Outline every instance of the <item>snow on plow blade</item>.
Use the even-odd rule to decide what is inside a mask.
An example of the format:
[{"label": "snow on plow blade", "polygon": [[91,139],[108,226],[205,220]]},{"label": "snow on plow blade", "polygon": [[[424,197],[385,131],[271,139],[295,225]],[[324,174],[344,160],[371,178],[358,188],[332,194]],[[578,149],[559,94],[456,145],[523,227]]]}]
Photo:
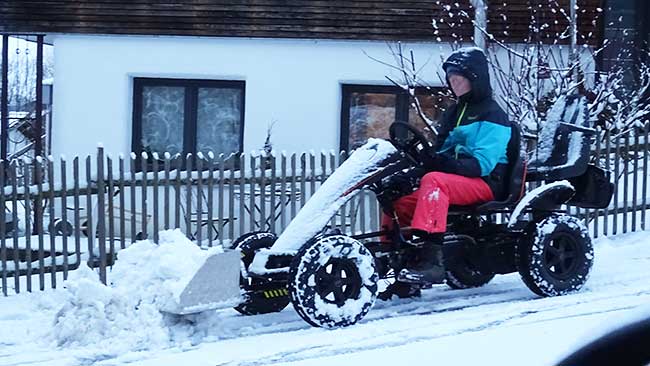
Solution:
[{"label": "snow on plow blade", "polygon": [[212,255],[206,259],[204,263],[189,281],[185,287],[175,299],[177,302],[173,308],[164,310],[170,313],[179,314],[186,314],[197,313],[203,311],[231,307],[240,304],[240,289],[239,285],[240,269],[240,251],[234,250],[225,252]]}]

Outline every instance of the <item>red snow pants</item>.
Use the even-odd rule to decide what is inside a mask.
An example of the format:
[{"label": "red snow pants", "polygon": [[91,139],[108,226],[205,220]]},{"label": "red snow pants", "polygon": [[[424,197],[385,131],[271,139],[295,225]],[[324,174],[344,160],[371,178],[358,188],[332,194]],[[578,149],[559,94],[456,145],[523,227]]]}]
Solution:
[{"label": "red snow pants", "polygon": [[[422,177],[419,189],[409,195],[400,198],[394,202],[394,208],[396,212],[401,226],[407,226],[430,233],[444,233],[446,230],[448,209],[450,205],[470,205],[482,203],[493,200],[493,194],[490,188],[482,178],[472,178],[458,175],[439,172],[431,172]],[[384,213],[382,220],[382,225],[389,229],[392,225],[392,219]]]}]

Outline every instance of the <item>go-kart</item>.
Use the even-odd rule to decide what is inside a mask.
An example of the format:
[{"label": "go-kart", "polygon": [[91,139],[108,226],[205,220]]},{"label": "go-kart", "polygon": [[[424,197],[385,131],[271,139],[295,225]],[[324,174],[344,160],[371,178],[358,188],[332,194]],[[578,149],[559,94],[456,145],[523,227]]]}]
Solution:
[{"label": "go-kart", "polygon": [[[432,146],[420,131],[408,124],[397,122],[390,127],[390,141],[373,139],[353,153],[323,184],[279,237],[269,231],[245,234],[233,243],[233,247],[242,251],[240,285],[244,300],[235,308],[242,314],[250,315],[280,311],[291,302],[300,317],[313,326],[331,328],[351,325],[362,319],[372,307],[378,291],[378,280],[392,277],[413,260],[412,250],[417,244],[411,241],[411,228],[400,226],[390,201],[379,200],[382,211],[394,218],[392,228],[355,235],[346,235],[328,226],[331,218],[355,193],[368,188],[381,198],[388,177],[410,168],[420,166],[432,152]],[[453,289],[461,289],[485,285],[497,274],[518,272],[527,287],[539,296],[556,296],[579,290],[587,281],[593,261],[593,248],[587,228],[581,220],[566,213],[563,205],[598,208],[608,206],[613,190],[606,171],[588,163],[590,139],[595,131],[585,125],[584,101],[578,99],[568,102],[551,134],[555,145],[526,164],[521,149],[521,132],[514,124],[508,148],[507,198],[470,207],[451,207],[443,242],[444,282]],[[536,182],[537,188],[525,194],[525,182]],[[499,221],[496,214],[508,219]]]}]

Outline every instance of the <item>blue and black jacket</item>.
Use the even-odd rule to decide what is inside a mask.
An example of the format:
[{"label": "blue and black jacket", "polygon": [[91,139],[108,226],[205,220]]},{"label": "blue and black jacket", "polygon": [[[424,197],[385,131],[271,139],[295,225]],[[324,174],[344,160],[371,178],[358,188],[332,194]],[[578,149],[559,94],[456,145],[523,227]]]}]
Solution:
[{"label": "blue and black jacket", "polygon": [[439,134],[435,144],[438,155],[435,170],[471,177],[482,177],[488,184],[497,200],[503,197],[506,185],[504,178],[507,167],[507,148],[511,135],[511,126],[506,114],[492,97],[487,61],[483,52],[476,48],[456,50],[442,65],[446,73],[454,72],[459,73],[469,79],[472,85],[472,91],[460,97],[457,103],[448,109],[441,119]]}]

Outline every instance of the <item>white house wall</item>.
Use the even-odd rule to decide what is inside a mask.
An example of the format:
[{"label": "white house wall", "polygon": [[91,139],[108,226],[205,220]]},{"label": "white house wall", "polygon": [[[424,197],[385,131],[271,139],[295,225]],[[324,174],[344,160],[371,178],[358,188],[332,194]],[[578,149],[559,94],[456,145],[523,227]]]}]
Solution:
[{"label": "white house wall", "polygon": [[[262,148],[268,124],[275,122],[271,139],[276,150],[297,151],[338,149],[340,135],[341,83],[389,85],[385,75],[397,76],[392,68],[370,59],[368,55],[391,63],[395,63],[385,42],[179,37],[95,36],[60,35],[54,37],[56,83],[54,93],[53,154],[71,156],[93,153],[100,142],[110,154],[131,152],[133,77],[188,78],[246,81],[244,152]],[[421,76],[432,85],[441,84],[435,72],[440,67],[442,47],[434,43],[404,44],[406,50],[413,50],[416,60],[422,64],[428,62]]]}]

